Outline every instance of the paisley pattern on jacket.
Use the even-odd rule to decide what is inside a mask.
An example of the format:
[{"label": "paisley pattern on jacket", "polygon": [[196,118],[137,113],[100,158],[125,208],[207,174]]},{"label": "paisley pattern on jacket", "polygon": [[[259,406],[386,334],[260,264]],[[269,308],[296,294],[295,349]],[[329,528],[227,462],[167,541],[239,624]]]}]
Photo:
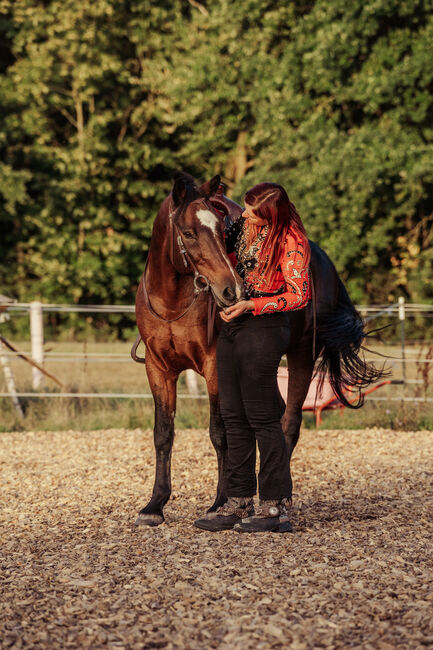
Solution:
[{"label": "paisley pattern on jacket", "polygon": [[240,218],[225,230],[227,253],[234,253],[236,260],[236,271],[244,281],[247,300],[252,300],[255,306],[253,314],[258,315],[280,311],[288,311],[304,308],[307,304],[311,296],[310,288],[309,269],[304,262],[304,248],[302,242],[292,233],[287,234],[283,253],[270,285],[263,273],[257,272],[257,264],[261,248],[268,231],[267,225],[257,229],[257,236],[252,242],[250,246],[247,245],[247,229],[244,218]]}]

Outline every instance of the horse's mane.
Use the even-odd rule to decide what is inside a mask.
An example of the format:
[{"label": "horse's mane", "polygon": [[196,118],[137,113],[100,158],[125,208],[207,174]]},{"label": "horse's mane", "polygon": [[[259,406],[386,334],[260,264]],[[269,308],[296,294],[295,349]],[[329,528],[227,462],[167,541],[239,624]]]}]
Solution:
[{"label": "horse's mane", "polygon": [[180,204],[178,207],[182,209],[195,199],[200,196],[204,196],[203,192],[199,188],[193,176],[186,172],[180,171],[175,173],[173,177],[175,181],[182,180],[184,185],[185,193]]},{"label": "horse's mane", "polygon": [[174,173],[173,177],[174,181],[181,180],[183,180],[185,184],[186,185],[190,184],[196,186],[196,182],[194,178],[189,173],[181,171],[178,171]]}]

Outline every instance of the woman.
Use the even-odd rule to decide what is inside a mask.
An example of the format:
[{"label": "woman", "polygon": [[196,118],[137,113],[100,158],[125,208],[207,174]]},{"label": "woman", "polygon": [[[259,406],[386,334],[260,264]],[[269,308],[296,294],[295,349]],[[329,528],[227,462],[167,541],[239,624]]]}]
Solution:
[{"label": "woman", "polygon": [[[216,511],[195,522],[197,527],[213,531],[235,529],[242,532],[277,531],[282,532],[291,531],[286,509],[290,486],[288,454],[280,420],[284,410],[284,402],[277,387],[277,372],[282,356],[288,348],[290,337],[288,311],[305,308],[310,298],[309,268],[310,252],[308,240],[301,220],[283,187],[266,181],[255,186],[245,194],[245,212],[226,232],[227,251],[235,254],[237,271],[244,281],[246,298],[219,313],[224,322],[217,344],[217,365],[222,415],[227,433],[228,463],[226,482],[228,501]],[[256,493],[256,440],[260,451],[260,469],[258,477],[260,506],[254,513],[253,497]]]}]

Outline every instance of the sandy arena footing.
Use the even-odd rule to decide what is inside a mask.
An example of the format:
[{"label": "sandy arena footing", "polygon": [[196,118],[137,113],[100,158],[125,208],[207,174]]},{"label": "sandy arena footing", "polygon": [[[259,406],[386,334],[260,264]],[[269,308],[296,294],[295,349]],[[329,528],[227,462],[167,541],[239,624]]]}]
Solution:
[{"label": "sandy arena footing", "polygon": [[374,429],[360,431],[304,431],[293,459],[295,493],[292,519],[295,534],[240,535],[234,532],[212,533],[197,530],[191,523],[212,503],[216,482],[216,458],[205,431],[178,431],[173,456],[173,495],[165,510],[166,522],[157,528],[132,528],[138,511],[150,496],[154,475],[152,432],[136,430],[0,434],[1,494],[0,646],[14,648],[192,648],[249,649],[288,648],[295,650],[319,648],[406,649],[433,646],[433,544],[433,434],[429,432],[399,432]]}]

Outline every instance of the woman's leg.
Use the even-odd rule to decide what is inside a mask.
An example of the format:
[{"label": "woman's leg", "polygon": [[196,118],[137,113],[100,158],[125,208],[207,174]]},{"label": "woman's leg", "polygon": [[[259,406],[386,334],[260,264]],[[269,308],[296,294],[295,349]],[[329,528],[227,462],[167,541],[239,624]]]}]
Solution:
[{"label": "woman's leg", "polygon": [[228,499],[226,503],[215,511],[195,521],[195,527],[213,532],[231,529],[245,518],[252,516],[254,512],[253,496],[256,492],[255,462],[256,454],[256,444],[254,433],[249,425],[243,406],[236,363],[234,361],[234,348],[233,331],[236,326],[225,325],[219,336],[217,347],[217,362],[220,405],[226,431],[228,450],[226,484]]},{"label": "woman's leg", "polygon": [[234,334],[238,329],[238,325],[224,325],[220,334],[217,345],[217,359],[218,381],[221,413],[226,431],[228,451],[226,486],[228,497],[251,497],[256,494],[256,476],[255,472],[256,450],[256,442],[254,432],[251,427],[246,413],[245,413],[239,381],[239,372],[235,348],[238,343],[238,338]]},{"label": "woman's leg", "polygon": [[254,317],[237,333],[234,348],[233,360],[238,372],[238,379],[243,404],[248,421],[258,443],[260,454],[259,493],[261,499],[268,500],[285,498],[290,495],[290,478],[288,452],[280,420],[284,411],[284,402],[280,394],[277,383],[277,372],[280,361],[289,344],[290,331],[286,320],[279,315],[275,315],[276,326],[270,326],[268,322],[259,321],[261,317]]}]

